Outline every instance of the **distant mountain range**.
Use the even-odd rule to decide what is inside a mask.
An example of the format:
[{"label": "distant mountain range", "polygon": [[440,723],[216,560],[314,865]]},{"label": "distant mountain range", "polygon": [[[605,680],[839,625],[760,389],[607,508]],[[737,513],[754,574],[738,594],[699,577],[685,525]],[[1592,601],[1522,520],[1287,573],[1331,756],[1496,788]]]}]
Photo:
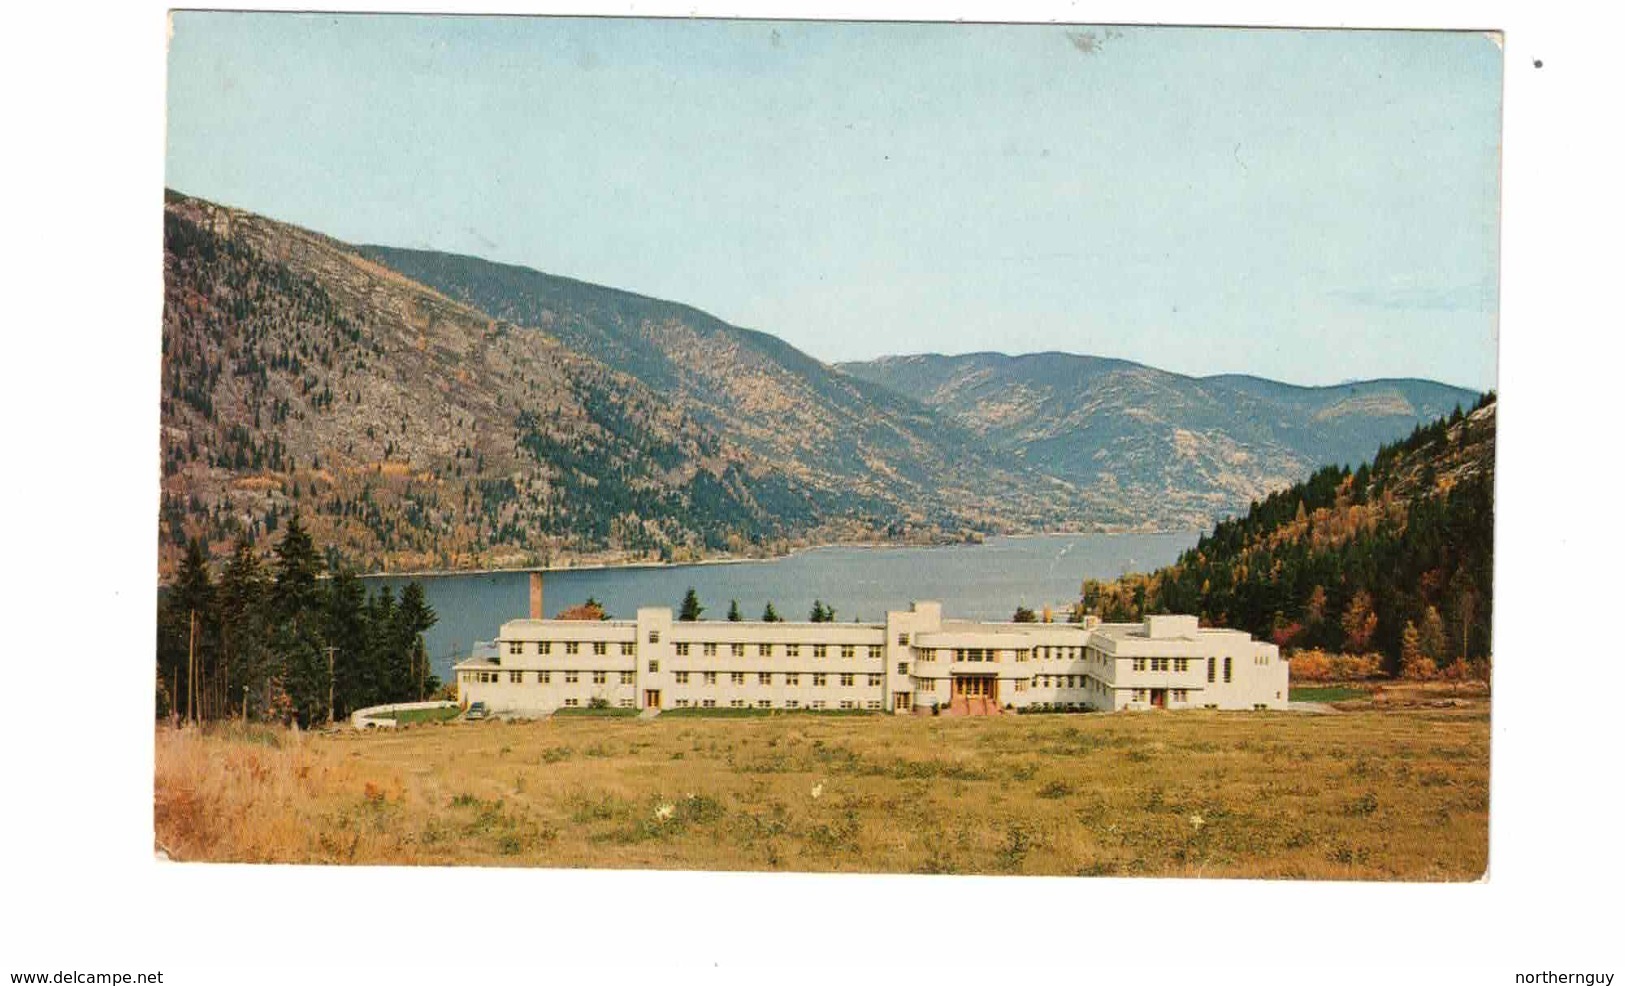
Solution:
[{"label": "distant mountain range", "polygon": [[1355,460],[1473,394],[1425,382],[1382,382],[1304,389],[1244,377],[1197,380],[1116,361],[1070,356],[901,357],[833,368],[768,334],[736,327],[683,305],[469,257],[345,243],[263,217],[168,191],[165,214],[165,305],[163,331],[161,572],[172,571],[186,537],[203,536],[217,555],[237,536],[265,537],[297,510],[318,539],[367,571],[525,566],[566,561],[682,560],[720,554],[760,554],[831,540],[943,541],[1007,530],[1199,527],[1325,462]]},{"label": "distant mountain range", "polygon": [[1026,465],[1077,485],[1089,501],[1122,503],[1136,517],[1165,526],[1200,529],[1220,516],[1244,512],[1250,503],[1300,479],[1324,464],[1356,464],[1370,457],[1381,444],[1476,400],[1477,393],[1429,381],[1408,379],[1363,381],[1323,387],[1301,387],[1239,374],[1193,378],[1121,360],[1057,353],[1015,356],[983,353],[959,356],[891,356],[868,362],[839,364],[841,370],[948,413],[954,421]]}]

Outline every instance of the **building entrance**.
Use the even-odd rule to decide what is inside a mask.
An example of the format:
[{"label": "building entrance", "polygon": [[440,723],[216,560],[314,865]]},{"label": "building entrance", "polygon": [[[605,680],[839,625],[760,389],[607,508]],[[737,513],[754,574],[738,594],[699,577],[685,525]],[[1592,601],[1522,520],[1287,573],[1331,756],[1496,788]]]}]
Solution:
[{"label": "building entrance", "polygon": [[647,689],[644,693],[644,707],[648,709],[655,709],[657,710],[661,708],[661,694],[660,690],[654,689]]},{"label": "building entrance", "polygon": [[992,676],[959,676],[954,678],[954,693],[956,697],[997,699],[997,679]]}]

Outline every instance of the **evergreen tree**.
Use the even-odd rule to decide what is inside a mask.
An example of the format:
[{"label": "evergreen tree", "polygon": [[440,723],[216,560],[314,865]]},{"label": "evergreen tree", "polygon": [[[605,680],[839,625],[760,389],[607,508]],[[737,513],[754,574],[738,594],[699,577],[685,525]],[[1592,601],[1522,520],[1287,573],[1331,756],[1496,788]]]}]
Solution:
[{"label": "evergreen tree", "polygon": [[227,679],[227,697],[236,713],[243,713],[245,697],[247,715],[253,719],[264,718],[269,700],[267,686],[277,671],[269,645],[270,626],[268,586],[264,569],[251,541],[246,536],[239,539],[223,570],[217,597],[223,662]]},{"label": "evergreen tree", "polygon": [[1013,622],[1018,623],[1033,623],[1037,622],[1037,616],[1034,610],[1023,605],[1018,605],[1014,611]]},{"label": "evergreen tree", "polygon": [[762,617],[762,621],[768,623],[783,622],[782,618],[777,612],[773,604],[770,600],[766,605]]},{"label": "evergreen tree", "polygon": [[730,606],[726,617],[728,622],[741,622],[742,618],[737,600],[730,600]]},{"label": "evergreen tree", "polygon": [[678,617],[679,621],[688,622],[698,621],[704,610],[699,601],[696,591],[693,587],[689,587],[682,601]]}]

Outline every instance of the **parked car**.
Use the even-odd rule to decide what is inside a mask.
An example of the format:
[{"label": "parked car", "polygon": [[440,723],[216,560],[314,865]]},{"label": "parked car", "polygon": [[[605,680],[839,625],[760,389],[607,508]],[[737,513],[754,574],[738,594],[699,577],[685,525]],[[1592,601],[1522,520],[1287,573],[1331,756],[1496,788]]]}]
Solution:
[{"label": "parked car", "polygon": [[473,701],[465,714],[466,719],[471,720],[486,719],[488,714],[486,703],[482,701]]}]

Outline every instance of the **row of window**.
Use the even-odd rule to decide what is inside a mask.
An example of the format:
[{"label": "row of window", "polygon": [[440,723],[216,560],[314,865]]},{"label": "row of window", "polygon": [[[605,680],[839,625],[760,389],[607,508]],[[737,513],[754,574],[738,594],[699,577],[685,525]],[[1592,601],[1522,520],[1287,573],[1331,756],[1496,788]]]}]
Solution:
[{"label": "row of window", "polygon": [[[608,655],[610,642],[600,641],[561,641],[563,652],[566,656],[576,655],[580,653],[581,644],[586,643],[591,649],[591,653],[596,656]],[[525,652],[526,641],[507,641],[506,654],[513,656],[522,656]],[[534,652],[542,657],[552,654],[554,641],[537,641]],[[636,642],[619,642],[618,647],[620,656],[634,656],[636,652]]]},{"label": "row of window", "polygon": [[[677,685],[690,685],[693,675],[699,675],[703,684],[714,685],[718,683],[720,672],[696,672],[681,671],[673,673]],[[802,674],[794,672],[781,674],[784,686],[799,687]],[[840,687],[855,687],[858,675],[851,673],[842,673],[837,676]],[[810,675],[813,687],[826,687],[830,676],[826,673],[815,673]],[[730,672],[729,683],[741,687],[747,683],[747,672]],[[769,672],[755,673],[756,684],[763,686],[772,686],[774,674]],[[875,688],[883,686],[883,676],[878,674],[865,675],[868,687]]]},{"label": "row of window", "polygon": [[[1188,689],[1172,689],[1167,692],[1170,702],[1184,703],[1188,701]],[[1134,689],[1132,693],[1132,701],[1137,702],[1146,702],[1149,697],[1149,689]]]},{"label": "row of window", "polygon": [[[803,645],[795,643],[782,644],[762,643],[753,644],[733,643],[727,645],[729,656],[744,657],[749,653],[759,657],[775,657],[775,648],[782,648],[783,655],[789,657],[800,657]],[[827,658],[833,646],[843,660],[857,658],[858,645],[848,644],[837,645],[809,644],[813,658]],[[718,655],[721,644],[707,642],[698,644],[701,656],[712,657]],[[679,642],[674,645],[676,657],[692,656],[694,645],[688,642]],[[865,645],[866,656],[871,659],[883,658],[883,647],[878,645]]]},{"label": "row of window", "polygon": [[[623,708],[636,708],[635,700],[631,698],[622,698],[617,703],[618,707]],[[563,704],[564,706],[570,708],[580,707],[581,703],[580,698],[565,698]]]},{"label": "row of window", "polygon": [[1149,670],[1153,672],[1165,672],[1172,671],[1182,673],[1189,670],[1191,659],[1185,658],[1132,658],[1132,671],[1143,672]]}]

